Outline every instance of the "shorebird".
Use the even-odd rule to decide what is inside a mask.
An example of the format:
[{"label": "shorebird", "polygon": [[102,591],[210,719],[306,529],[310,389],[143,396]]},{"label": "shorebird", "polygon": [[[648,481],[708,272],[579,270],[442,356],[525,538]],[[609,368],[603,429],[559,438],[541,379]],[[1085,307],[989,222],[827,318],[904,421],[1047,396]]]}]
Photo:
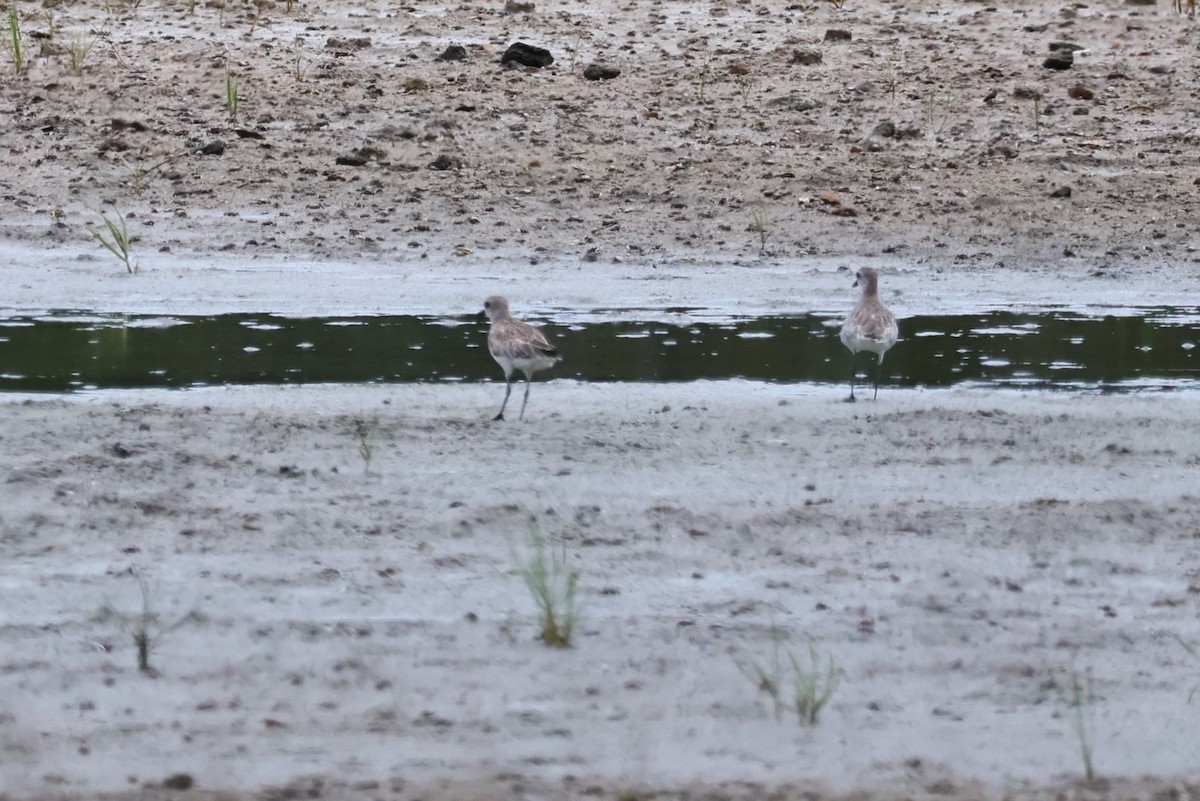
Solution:
[{"label": "shorebird", "polygon": [[877,353],[877,365],[874,385],[876,399],[884,354],[897,342],[899,332],[895,317],[880,300],[878,294],[878,273],[874,268],[864,267],[857,271],[854,287],[862,286],[861,298],[843,324],[840,333],[841,340],[852,353],[851,364],[850,395],[846,400],[853,403],[856,399],[854,393],[855,365],[857,353],[862,350]]},{"label": "shorebird", "polygon": [[501,409],[493,419],[498,421],[504,419],[504,413],[511,391],[512,378],[515,371],[520,370],[526,375],[526,386],[519,419],[523,421],[523,416],[528,399],[531,379],[534,373],[551,367],[562,359],[539,329],[511,316],[507,298],[500,296],[490,296],[484,302],[484,310],[490,321],[488,340],[489,352],[505,373],[506,393]]}]

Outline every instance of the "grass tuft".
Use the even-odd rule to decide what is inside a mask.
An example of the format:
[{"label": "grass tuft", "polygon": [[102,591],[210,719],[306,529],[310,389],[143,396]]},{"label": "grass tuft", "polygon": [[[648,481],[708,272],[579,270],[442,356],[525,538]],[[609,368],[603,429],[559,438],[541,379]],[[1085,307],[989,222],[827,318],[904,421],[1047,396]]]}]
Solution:
[{"label": "grass tuft", "polygon": [[[770,660],[765,664],[743,652],[734,651],[731,655],[740,671],[762,692],[771,698],[776,720],[781,720],[785,709],[791,708],[802,725],[816,726],[819,722],[821,712],[831,699],[839,684],[838,669],[831,655],[824,666],[816,647],[810,643],[808,665],[802,664],[791,650],[783,648],[783,633],[776,629],[772,631],[773,645]],[[793,694],[790,705],[784,697],[784,683],[790,677]]]},{"label": "grass tuft", "polygon": [[363,461],[363,469],[364,475],[368,475],[374,452],[373,445],[371,441],[371,431],[377,425],[377,421],[368,421],[361,419],[354,419],[354,436],[357,442],[359,454]]},{"label": "grass tuft", "polygon": [[21,45],[20,20],[15,5],[9,7],[8,16],[8,21],[10,32],[10,41],[13,54],[15,73],[19,74],[23,72],[25,68],[25,63],[22,52]]},{"label": "grass tuft", "polygon": [[237,77],[227,69],[225,76],[225,93],[227,110],[228,110],[231,122],[236,122],[240,103],[239,85]]},{"label": "grass tuft", "polygon": [[1094,732],[1095,694],[1092,673],[1090,667],[1082,676],[1072,669],[1070,692],[1067,704],[1070,724],[1079,744],[1087,784],[1094,784],[1097,778],[1094,765]]},{"label": "grass tuft", "polygon": [[115,221],[101,211],[101,217],[108,231],[108,236],[96,229],[88,227],[95,239],[105,248],[121,261],[129,274],[137,274],[138,266],[132,255],[131,248],[133,240],[129,234],[124,219],[117,213]]},{"label": "grass tuft", "polygon": [[541,641],[548,647],[567,648],[572,646],[574,632],[579,622],[581,607],[577,594],[579,573],[569,567],[565,542],[551,543],[539,531],[534,520],[527,540],[525,557],[517,556],[518,569],[538,609]]},{"label": "grass tuft", "polygon": [[133,614],[125,614],[116,610],[111,604],[106,602],[101,609],[100,620],[116,619],[123,630],[130,634],[134,643],[137,667],[140,672],[151,675],[158,674],[150,662],[150,655],[160,642],[163,636],[197,617],[193,612],[169,624],[164,624],[157,613],[153,609],[148,586],[142,575],[137,575],[142,601],[140,612]]}]

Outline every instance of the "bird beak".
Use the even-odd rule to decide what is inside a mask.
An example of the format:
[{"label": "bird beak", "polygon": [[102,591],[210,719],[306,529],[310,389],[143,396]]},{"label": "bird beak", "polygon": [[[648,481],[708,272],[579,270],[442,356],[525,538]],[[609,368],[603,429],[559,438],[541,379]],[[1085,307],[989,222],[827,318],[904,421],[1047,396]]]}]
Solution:
[{"label": "bird beak", "polygon": [[859,287],[860,282],[858,277],[856,275],[854,283],[852,284],[852,288],[855,288]]}]

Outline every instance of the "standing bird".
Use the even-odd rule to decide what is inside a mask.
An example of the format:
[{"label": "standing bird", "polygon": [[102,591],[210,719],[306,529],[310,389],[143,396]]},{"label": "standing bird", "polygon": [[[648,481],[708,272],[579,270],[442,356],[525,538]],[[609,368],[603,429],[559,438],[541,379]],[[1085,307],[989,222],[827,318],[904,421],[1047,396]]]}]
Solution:
[{"label": "standing bird", "polygon": [[500,296],[490,296],[484,302],[484,310],[490,321],[488,340],[489,352],[505,373],[506,393],[500,412],[492,419],[499,421],[504,419],[504,413],[511,391],[512,376],[517,369],[525,373],[526,387],[519,417],[522,421],[529,394],[530,383],[534,373],[551,367],[562,359],[540,330],[511,316],[507,298]]},{"label": "standing bird", "polygon": [[884,354],[897,342],[899,332],[895,317],[880,300],[878,294],[878,273],[874,268],[864,267],[857,271],[854,287],[862,286],[861,298],[843,324],[840,333],[841,340],[852,353],[851,365],[850,394],[846,402],[855,402],[854,387],[856,354],[860,351],[876,352],[878,358],[875,379],[875,397],[877,398],[879,382]]}]

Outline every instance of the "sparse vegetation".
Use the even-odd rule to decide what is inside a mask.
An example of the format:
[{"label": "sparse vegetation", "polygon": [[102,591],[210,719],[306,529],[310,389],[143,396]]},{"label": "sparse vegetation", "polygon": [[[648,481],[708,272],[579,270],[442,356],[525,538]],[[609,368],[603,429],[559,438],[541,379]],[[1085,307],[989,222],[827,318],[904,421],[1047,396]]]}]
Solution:
[{"label": "sparse vegetation", "polygon": [[357,418],[354,422],[354,435],[358,445],[358,451],[363,461],[363,471],[365,476],[369,472],[370,466],[373,456],[373,446],[370,439],[372,424],[365,420]]},{"label": "sparse vegetation", "polygon": [[297,83],[302,83],[306,81],[307,73],[313,62],[313,58],[307,57],[303,49],[303,39],[297,38],[293,45],[292,67],[291,72],[292,76]]},{"label": "sparse vegetation", "polygon": [[255,32],[268,5],[271,0],[252,0],[254,11],[249,32],[251,35]]},{"label": "sparse vegetation", "polygon": [[815,646],[809,643],[809,665],[802,665],[791,650],[783,647],[783,635],[777,628],[772,631],[773,642],[771,658],[765,665],[748,654],[735,651],[732,655],[739,670],[761,691],[771,698],[776,719],[780,720],[788,705],[784,693],[784,681],[791,678],[793,694],[790,706],[797,716],[799,722],[804,725],[817,725],[821,712],[831,699],[840,681],[835,661],[830,654],[825,665]]},{"label": "sparse vegetation", "polygon": [[765,255],[767,251],[767,241],[770,234],[771,221],[765,203],[761,201],[754,201],[749,204],[749,210],[751,222],[747,230],[758,235],[760,246],[760,254]]},{"label": "sparse vegetation", "polygon": [[1071,727],[1077,738],[1084,767],[1086,781],[1090,784],[1095,783],[1096,775],[1093,756],[1095,696],[1091,670],[1087,669],[1082,677],[1072,669],[1070,692],[1068,700],[1068,716]]},{"label": "sparse vegetation", "polygon": [[96,40],[93,38],[86,38],[81,35],[76,35],[68,46],[67,50],[71,72],[77,74],[81,73],[85,62],[95,46]]},{"label": "sparse vegetation", "polygon": [[128,232],[124,219],[121,215],[116,214],[115,220],[101,212],[101,217],[108,231],[108,236],[94,228],[88,228],[95,239],[106,249],[119,259],[124,265],[129,274],[136,274],[138,266],[132,255],[131,247],[133,241]]},{"label": "sparse vegetation", "polygon": [[[1186,652],[1195,658],[1200,659],[1200,649],[1194,644],[1188,642],[1178,635],[1174,635],[1176,639]],[[1188,703],[1191,703],[1200,687],[1194,687],[1189,691],[1188,698]]]},{"label": "sparse vegetation", "polygon": [[702,104],[706,102],[706,96],[705,98],[706,89],[712,78],[712,65],[713,57],[710,55],[706,57],[698,75],[698,89],[697,98],[698,102]]},{"label": "sparse vegetation", "polygon": [[165,635],[175,630],[193,618],[193,614],[188,614],[169,624],[164,623],[153,609],[148,586],[143,577],[139,575],[138,580],[142,602],[140,611],[133,614],[122,613],[106,602],[100,612],[100,621],[115,619],[123,630],[131,634],[135,648],[137,669],[145,674],[155,672],[150,662],[150,655]]},{"label": "sparse vegetation", "polygon": [[226,69],[225,78],[225,90],[226,104],[231,122],[236,122],[240,103],[239,85],[237,77],[230,70]]},{"label": "sparse vegetation", "polygon": [[10,34],[10,43],[13,55],[15,73],[19,74],[23,72],[25,68],[25,63],[22,52],[21,43],[20,21],[18,13],[15,6],[10,6],[8,13],[8,22]]},{"label": "sparse vegetation", "polygon": [[538,609],[540,624],[540,639],[549,647],[566,648],[572,645],[573,635],[579,620],[581,609],[577,594],[578,572],[571,569],[568,561],[565,542],[550,543],[533,521],[527,541],[525,557],[517,556],[518,569]]},{"label": "sparse vegetation", "polygon": [[174,155],[162,159],[148,166],[143,166],[139,165],[133,168],[129,179],[126,184],[133,193],[139,195],[145,190],[147,180],[155,173],[178,159],[179,155]]}]

